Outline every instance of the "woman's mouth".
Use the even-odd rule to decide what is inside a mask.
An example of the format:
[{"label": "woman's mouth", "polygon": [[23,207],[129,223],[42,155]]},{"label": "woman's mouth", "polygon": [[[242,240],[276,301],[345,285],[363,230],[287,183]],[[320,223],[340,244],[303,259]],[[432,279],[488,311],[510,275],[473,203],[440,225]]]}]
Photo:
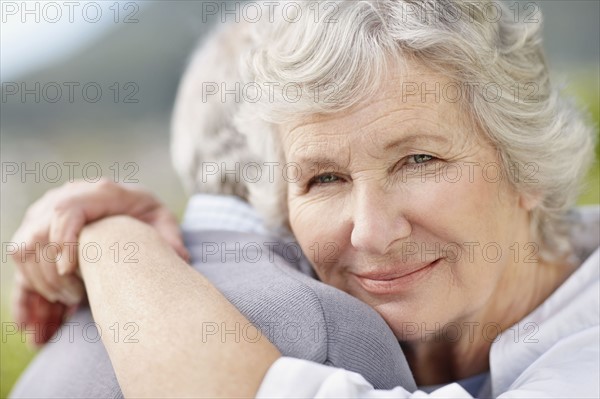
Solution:
[{"label": "woman's mouth", "polygon": [[404,291],[408,289],[431,272],[440,262],[441,258],[409,272],[381,273],[354,274],[358,282],[364,290],[372,294],[381,295],[397,293]]}]

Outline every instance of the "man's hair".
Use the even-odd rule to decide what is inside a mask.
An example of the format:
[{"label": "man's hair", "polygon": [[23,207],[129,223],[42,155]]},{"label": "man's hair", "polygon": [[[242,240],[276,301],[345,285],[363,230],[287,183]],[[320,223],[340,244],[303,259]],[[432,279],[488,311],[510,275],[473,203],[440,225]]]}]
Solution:
[{"label": "man's hair", "polygon": [[241,101],[235,101],[234,94],[228,94],[223,98],[226,89],[230,91],[240,85],[239,61],[241,56],[250,46],[252,39],[248,22],[222,24],[198,46],[182,78],[176,98],[171,125],[171,155],[174,166],[185,188],[188,193],[232,194],[246,200],[248,193],[246,184],[238,171],[252,160],[246,144],[246,137],[240,134],[233,125],[233,120]]}]

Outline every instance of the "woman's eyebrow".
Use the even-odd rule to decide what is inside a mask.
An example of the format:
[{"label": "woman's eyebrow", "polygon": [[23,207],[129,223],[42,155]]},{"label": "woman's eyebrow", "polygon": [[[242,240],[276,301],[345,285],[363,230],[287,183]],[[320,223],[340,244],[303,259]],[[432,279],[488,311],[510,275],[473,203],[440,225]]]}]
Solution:
[{"label": "woman's eyebrow", "polygon": [[318,169],[323,169],[329,167],[339,167],[339,162],[335,160],[328,156],[322,155],[316,155],[312,156],[306,155],[302,155],[297,158],[292,160],[292,162],[297,164],[301,166],[306,166],[308,165],[314,167],[316,164],[318,167]]},{"label": "woman's eyebrow", "polygon": [[[406,136],[384,143],[382,147],[384,152],[389,152],[396,149],[401,146],[406,145],[413,145],[417,143],[431,142],[432,141],[439,143],[449,143],[449,139],[444,136],[428,134],[411,134]],[[299,164],[300,166],[305,165],[313,166],[318,164],[320,168],[331,166],[337,167],[341,164],[333,156],[322,154],[314,154],[310,155],[303,153],[292,159],[293,162]]]},{"label": "woman's eyebrow", "polygon": [[384,151],[389,151],[395,149],[400,146],[405,145],[410,145],[416,143],[428,142],[433,141],[440,143],[448,143],[449,141],[447,137],[439,135],[429,134],[411,134],[400,138],[383,144]]},{"label": "woman's eyebrow", "polygon": [[[383,143],[382,150],[388,152],[404,145],[412,145],[416,143],[424,143],[433,141],[439,143],[449,143],[449,139],[445,136],[429,134],[414,133]],[[309,155],[302,153],[293,161],[300,164],[305,163],[316,164],[326,164],[328,163],[335,164],[339,163],[333,159],[330,155],[316,154]]]}]

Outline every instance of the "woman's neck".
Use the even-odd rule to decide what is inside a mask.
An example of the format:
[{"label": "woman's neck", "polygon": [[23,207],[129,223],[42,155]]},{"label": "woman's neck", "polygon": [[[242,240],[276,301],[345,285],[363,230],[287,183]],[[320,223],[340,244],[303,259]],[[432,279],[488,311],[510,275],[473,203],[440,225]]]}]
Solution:
[{"label": "woman's neck", "polygon": [[462,320],[455,320],[456,325],[463,326],[460,336],[446,337],[442,334],[433,339],[403,342],[402,346],[414,376],[417,385],[426,385],[443,384],[473,376],[489,370],[489,353],[492,344],[499,333],[507,330],[530,313],[548,298],[570,275],[576,267],[565,262],[551,263],[512,264],[502,276],[496,289],[485,306],[474,314],[470,314]]}]

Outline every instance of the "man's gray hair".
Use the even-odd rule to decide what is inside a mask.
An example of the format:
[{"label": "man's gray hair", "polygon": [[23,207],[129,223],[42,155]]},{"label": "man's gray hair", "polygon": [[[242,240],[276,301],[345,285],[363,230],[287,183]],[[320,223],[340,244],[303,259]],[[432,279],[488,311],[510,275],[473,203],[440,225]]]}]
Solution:
[{"label": "man's gray hair", "polygon": [[241,56],[250,46],[252,39],[250,25],[244,22],[224,24],[219,27],[201,43],[193,55],[180,83],[171,122],[171,156],[173,164],[185,188],[188,193],[233,194],[246,200],[248,193],[246,184],[237,171],[252,160],[246,142],[246,137],[240,134],[233,125],[233,120],[241,101],[235,101],[230,94],[222,99],[223,89],[230,90],[240,83],[239,62]]}]

